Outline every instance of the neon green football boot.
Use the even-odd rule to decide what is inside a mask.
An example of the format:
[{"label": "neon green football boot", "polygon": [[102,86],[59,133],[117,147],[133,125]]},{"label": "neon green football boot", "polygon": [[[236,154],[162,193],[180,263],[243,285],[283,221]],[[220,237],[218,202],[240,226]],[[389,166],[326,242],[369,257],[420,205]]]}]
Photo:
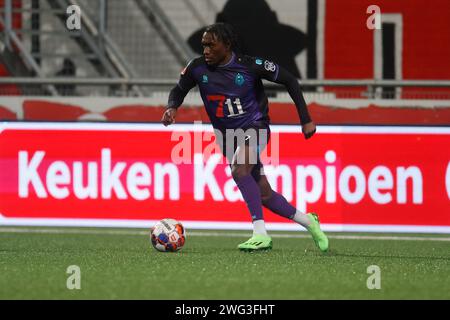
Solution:
[{"label": "neon green football boot", "polygon": [[314,213],[308,213],[307,215],[312,223],[307,227],[307,229],[310,233],[311,234],[316,245],[322,252],[327,252],[329,247],[329,244],[328,239],[324,232],[320,229],[320,225],[318,215]]},{"label": "neon green football boot", "polygon": [[250,239],[245,242],[238,245],[238,249],[242,251],[257,251],[268,250],[272,249],[272,241],[271,237],[262,235],[255,234],[257,235],[253,235]]}]

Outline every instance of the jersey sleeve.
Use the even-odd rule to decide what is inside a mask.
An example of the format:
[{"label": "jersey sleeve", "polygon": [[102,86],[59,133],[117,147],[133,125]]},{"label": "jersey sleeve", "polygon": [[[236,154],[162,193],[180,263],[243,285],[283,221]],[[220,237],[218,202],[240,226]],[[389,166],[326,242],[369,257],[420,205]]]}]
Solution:
[{"label": "jersey sleeve", "polygon": [[301,89],[297,79],[289,72],[285,69],[277,64],[271,61],[258,58],[252,58],[251,65],[252,63],[252,68],[260,78],[268,80],[285,86],[296,107],[300,120],[301,124],[305,124],[311,122],[312,120],[308,111],[307,104],[305,100]]},{"label": "jersey sleeve", "polygon": [[167,108],[177,108],[183,103],[184,99],[187,94],[196,84],[196,82],[192,74],[192,70],[193,60],[188,63],[188,65],[181,71],[179,80],[176,86],[170,91],[168,101]]},{"label": "jersey sleeve", "polygon": [[193,61],[195,60],[191,60],[183,70],[181,71],[179,80],[177,84],[183,91],[187,92],[193,88],[196,84],[195,77],[194,79],[193,72]]},{"label": "jersey sleeve", "polygon": [[252,64],[252,68],[255,72],[261,79],[265,79],[273,82],[277,79],[280,67],[279,66],[279,65],[269,60],[258,58],[251,58],[252,61],[250,63]]}]

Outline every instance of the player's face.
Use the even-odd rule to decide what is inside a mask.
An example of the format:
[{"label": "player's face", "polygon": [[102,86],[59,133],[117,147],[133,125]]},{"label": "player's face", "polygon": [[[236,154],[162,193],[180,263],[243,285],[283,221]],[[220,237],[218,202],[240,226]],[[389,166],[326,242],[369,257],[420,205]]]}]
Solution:
[{"label": "player's face", "polygon": [[203,54],[205,58],[206,63],[209,65],[214,65],[223,64],[227,59],[230,53],[229,47],[222,42],[218,40],[216,36],[210,33],[205,32],[202,38]]}]

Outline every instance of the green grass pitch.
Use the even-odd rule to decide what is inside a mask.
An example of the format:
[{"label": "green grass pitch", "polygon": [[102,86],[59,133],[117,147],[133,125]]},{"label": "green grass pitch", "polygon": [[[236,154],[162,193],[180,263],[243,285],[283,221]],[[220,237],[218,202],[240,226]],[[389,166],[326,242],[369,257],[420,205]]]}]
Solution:
[{"label": "green grass pitch", "polygon": [[[50,228],[0,227],[0,299],[217,299],[420,299],[450,299],[450,238],[446,235],[388,235],[395,237],[410,237],[414,239],[379,239],[379,234],[352,234],[356,238],[348,239],[349,234],[329,234],[331,251],[325,255],[319,252],[306,232],[289,233],[273,232],[274,250],[266,252],[251,253],[239,252],[236,248],[237,244],[247,239],[251,232],[239,231],[201,231],[187,230],[187,241],[185,247],[177,253],[161,253],[154,250],[149,241],[148,232],[141,229],[68,228]],[[68,277],[67,268],[71,265],[78,265],[81,272],[81,290],[68,290],[66,284]],[[366,269],[372,265],[379,265],[381,289],[367,289],[367,280],[371,276]]]}]

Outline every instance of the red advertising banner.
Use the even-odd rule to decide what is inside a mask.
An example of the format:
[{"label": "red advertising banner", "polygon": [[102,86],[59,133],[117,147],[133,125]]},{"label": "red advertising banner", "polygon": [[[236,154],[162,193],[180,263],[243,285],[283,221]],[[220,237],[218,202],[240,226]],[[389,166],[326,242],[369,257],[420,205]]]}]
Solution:
[{"label": "red advertising banner", "polygon": [[[189,228],[247,229],[251,227],[250,215],[231,176],[230,169],[214,141],[210,125],[176,125],[166,128],[158,124],[64,123],[23,123],[7,122],[0,124],[0,225],[132,226],[139,227],[149,226],[157,220],[168,217],[180,220]],[[274,190],[280,192],[294,205],[302,211],[318,213],[325,230],[336,231],[440,232],[450,233],[450,127],[351,127],[319,126],[317,134],[309,141],[304,139],[298,126],[272,126],[271,142],[263,158],[265,172]],[[265,209],[264,215],[269,228],[281,230],[299,230],[297,225]]]}]

